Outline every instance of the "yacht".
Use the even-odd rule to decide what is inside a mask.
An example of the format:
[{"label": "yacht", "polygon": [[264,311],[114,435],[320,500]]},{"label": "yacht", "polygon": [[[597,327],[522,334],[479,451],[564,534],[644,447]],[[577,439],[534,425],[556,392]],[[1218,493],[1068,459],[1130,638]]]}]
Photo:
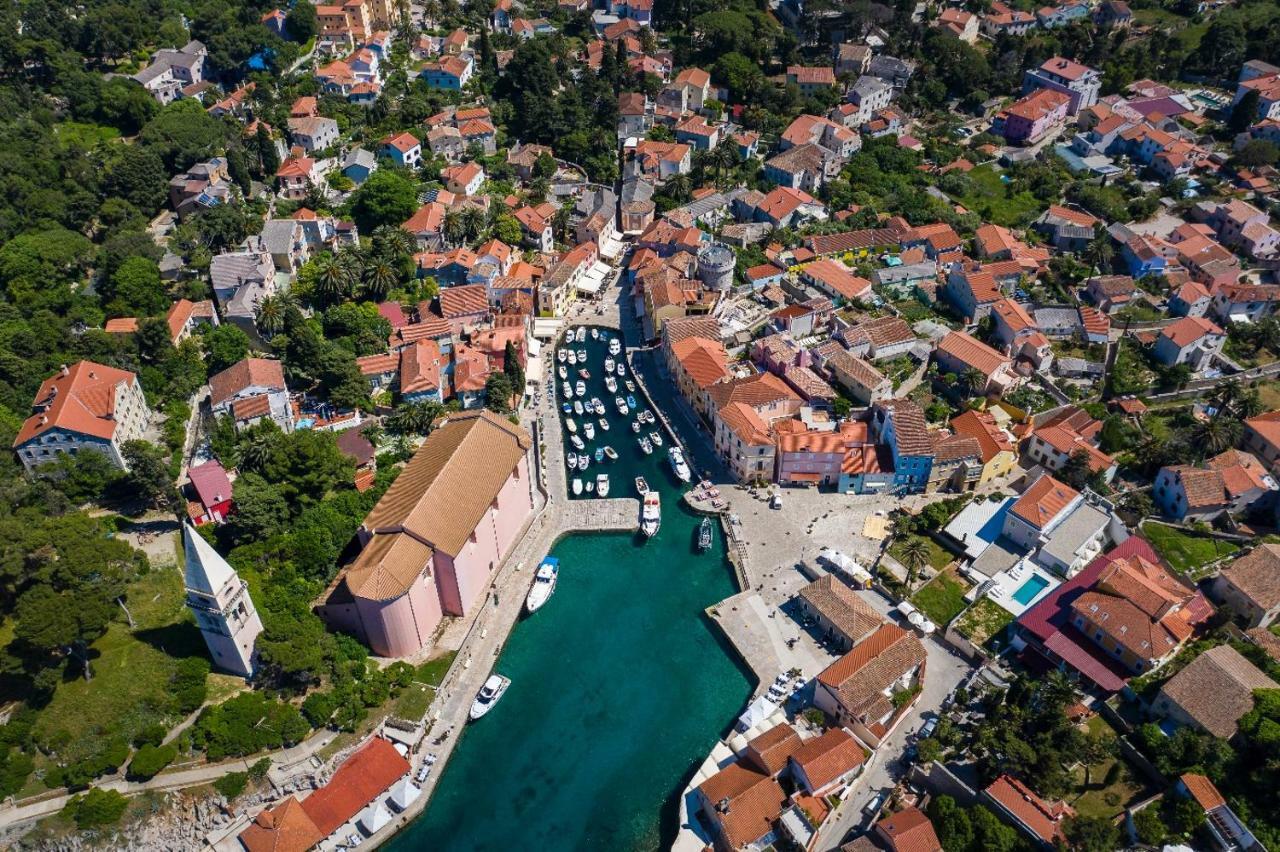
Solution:
[{"label": "yacht", "polygon": [[648,491],[644,493],[643,501],[641,527],[642,532],[648,537],[656,536],[660,525],[660,497],[656,491]]},{"label": "yacht", "polygon": [[575,477],[572,481],[572,493],[576,496],[582,494],[583,488],[583,484],[581,478]]},{"label": "yacht", "polygon": [[605,385],[609,392],[616,394],[618,390],[617,380],[612,375],[608,375],[605,380]]},{"label": "yacht", "polygon": [[604,369],[606,374],[610,374],[614,372],[615,368],[615,360],[611,357],[606,357],[604,364]]},{"label": "yacht", "polygon": [[595,434],[595,429],[593,424],[589,421],[584,423],[583,432],[586,440],[594,440]]},{"label": "yacht", "polygon": [[583,404],[581,400],[575,400],[572,407],[575,414],[580,415],[584,415],[584,408]]},{"label": "yacht", "polygon": [[712,526],[709,518],[704,517],[699,527],[697,547],[701,552],[709,549],[712,543]]},{"label": "yacht", "polygon": [[587,455],[580,453],[578,456],[580,470],[585,471],[589,465],[589,458]]},{"label": "yacht", "polygon": [[609,431],[611,428],[607,419],[603,417],[599,417],[598,422],[599,428],[603,431]]},{"label": "yacht", "polygon": [[535,573],[534,581],[526,598],[526,609],[531,615],[544,605],[554,592],[557,584],[559,565],[558,559],[551,557],[545,557]]},{"label": "yacht", "polygon": [[574,389],[575,393],[578,397],[585,397],[586,389],[585,384],[583,380],[578,380],[575,385]]},{"label": "yacht", "polygon": [[649,433],[650,440],[655,447],[663,447],[663,439],[659,431],[654,431]]},{"label": "yacht", "polygon": [[603,449],[603,454],[612,461],[616,461],[618,459],[618,455],[616,451],[610,446],[606,445]]},{"label": "yacht", "polygon": [[617,356],[621,350],[620,340],[616,337],[612,337],[609,342],[609,354]]},{"label": "yacht", "polygon": [[602,473],[597,475],[596,482],[596,492],[599,497],[607,497],[610,489],[609,478],[607,474]]},{"label": "yacht", "polygon": [[641,437],[639,445],[643,452],[647,455],[651,454],[653,450],[651,443],[647,437]]},{"label": "yacht", "polygon": [[576,351],[572,350],[569,350],[567,356],[568,363],[571,365],[576,365],[578,361]]},{"label": "yacht", "polygon": [[649,490],[647,482],[643,476],[636,476],[634,483],[638,494],[643,497]]},{"label": "yacht", "polygon": [[566,418],[565,423],[566,428],[570,434],[576,434],[578,430],[576,422],[573,418]]},{"label": "yacht", "polygon": [[470,708],[469,717],[472,721],[480,719],[494,707],[508,688],[511,682],[509,678],[495,673],[490,676],[477,694]]},{"label": "yacht", "polygon": [[558,367],[557,371],[559,378],[563,380],[567,378],[567,370],[566,366],[562,362]]},{"label": "yacht", "polygon": [[564,364],[567,360],[567,350],[563,348],[560,348],[557,353],[557,359],[560,364]]},{"label": "yacht", "polygon": [[655,416],[653,412],[647,409],[643,414],[643,419],[645,423],[652,424],[655,422]]},{"label": "yacht", "polygon": [[669,461],[677,477],[681,482],[686,483],[691,482],[691,473],[683,454],[679,447],[674,446],[668,450]]},{"label": "yacht", "polygon": [[570,471],[577,470],[577,455],[573,453],[567,454],[566,462]]},{"label": "yacht", "polygon": [[605,414],[605,408],[603,402],[597,397],[593,397],[591,401],[591,410],[596,414],[602,416]]},{"label": "yacht", "polygon": [[586,365],[588,360],[586,350],[582,349],[577,350],[578,354],[578,358],[579,364]]}]

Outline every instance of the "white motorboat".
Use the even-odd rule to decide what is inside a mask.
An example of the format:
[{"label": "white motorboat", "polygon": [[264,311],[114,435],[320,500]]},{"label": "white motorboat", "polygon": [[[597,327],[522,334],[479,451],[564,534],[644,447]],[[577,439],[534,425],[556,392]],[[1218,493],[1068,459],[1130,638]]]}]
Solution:
[{"label": "white motorboat", "polygon": [[576,340],[580,343],[585,342],[587,331],[586,327],[581,327],[577,329]]},{"label": "white motorboat", "polygon": [[642,497],[650,490],[647,483],[643,476],[636,476],[634,483],[638,494]]},{"label": "white motorboat", "polygon": [[612,461],[616,461],[618,459],[618,455],[616,451],[610,446],[606,446],[602,448],[604,455]]},{"label": "white motorboat", "polygon": [[648,491],[644,493],[642,509],[641,530],[648,538],[657,534],[660,524],[660,498],[657,491]]},{"label": "white motorboat", "polygon": [[598,464],[602,462],[604,458],[603,448],[596,448],[594,455],[595,462]]},{"label": "white motorboat", "polygon": [[576,365],[578,361],[576,351],[572,350],[568,350],[567,360],[570,365]]},{"label": "white motorboat", "polygon": [[577,455],[573,453],[569,453],[566,458],[566,462],[570,471],[577,470]]},{"label": "white motorboat", "polygon": [[489,712],[500,699],[508,688],[511,682],[509,678],[495,673],[490,676],[477,694],[470,708],[469,717],[472,721],[479,719]]},{"label": "white motorboat", "polygon": [[635,393],[635,384],[631,379],[626,379],[625,384],[626,388],[629,393]]},{"label": "white motorboat", "polygon": [[594,493],[594,481],[588,480],[585,484],[585,490],[589,493]]},{"label": "white motorboat", "polygon": [[570,441],[576,450],[582,450],[585,445],[581,437],[575,434],[570,434]]},{"label": "white motorboat", "polygon": [[687,483],[691,481],[691,472],[685,460],[683,453],[679,447],[674,446],[668,450],[668,457],[671,465],[678,479],[682,482]]},{"label": "white motorboat", "polygon": [[625,366],[623,361],[619,360],[616,366],[616,374],[620,377],[625,376]]},{"label": "white motorboat", "polygon": [[607,374],[613,373],[615,369],[615,360],[611,357],[606,357],[604,364],[604,369]]},{"label": "white motorboat", "polygon": [[596,328],[591,328],[591,335],[593,340],[599,340],[599,330]]},{"label": "white motorboat", "polygon": [[609,354],[617,356],[621,350],[621,345],[620,340],[616,337],[610,338],[609,347]]},{"label": "white motorboat", "polygon": [[616,394],[618,390],[617,380],[612,375],[608,375],[605,380],[605,385],[609,392]]},{"label": "white motorboat", "polygon": [[614,401],[618,411],[625,417],[629,413],[629,409],[624,398],[620,396],[616,396]]},{"label": "white motorboat", "polygon": [[567,360],[568,351],[564,348],[560,348],[557,353],[557,359],[559,363],[564,364]]},{"label": "white motorboat", "polygon": [[584,415],[584,408],[583,404],[581,400],[575,400],[573,404],[573,410],[575,414],[580,415]]},{"label": "white motorboat", "polygon": [[581,495],[583,490],[583,484],[581,478],[575,477],[572,481],[572,491],[574,495]]},{"label": "white motorboat", "polygon": [[579,364],[586,365],[588,360],[587,353],[585,350],[579,349],[581,350],[577,350],[578,354],[578,358]]},{"label": "white motorboat", "polygon": [[558,559],[547,556],[542,562],[535,573],[534,581],[526,598],[526,611],[531,614],[535,612],[547,602],[554,592],[557,584],[559,565]]},{"label": "white motorboat", "polygon": [[661,434],[657,431],[649,432],[649,436],[651,441],[655,447],[663,447],[663,440]]},{"label": "white motorboat", "polygon": [[562,386],[562,395],[567,399],[572,399],[574,395],[572,385],[567,381],[565,381]]},{"label": "white motorboat", "polygon": [[597,475],[596,482],[596,492],[599,497],[607,497],[610,489],[609,482],[609,478],[607,474],[602,473]]},{"label": "white motorboat", "polygon": [[595,434],[595,426],[590,422],[585,422],[583,426],[583,433],[587,441],[594,440]]},{"label": "white motorboat", "polygon": [[641,425],[639,421],[631,421],[631,427],[633,432],[638,433],[641,431]]},{"label": "white motorboat", "polygon": [[651,444],[647,437],[642,437],[640,440],[639,445],[642,451],[647,455],[652,454],[653,449]]},{"label": "white motorboat", "polygon": [[655,417],[652,411],[646,410],[640,415],[640,419],[642,419],[644,423],[653,424],[655,421]]},{"label": "white motorboat", "polygon": [[570,434],[577,434],[578,429],[577,425],[573,418],[566,418],[565,422],[566,428]]},{"label": "white motorboat", "polygon": [[602,417],[598,419],[598,423],[601,430],[605,431],[609,431],[611,427],[610,426],[608,420]]},{"label": "white motorboat", "polygon": [[596,414],[601,416],[605,415],[606,411],[603,402],[596,398],[595,405],[595,410]]},{"label": "white motorboat", "polygon": [[598,415],[604,415],[604,405],[598,397],[593,397],[588,403],[590,411]]},{"label": "white motorboat", "polygon": [[584,381],[578,380],[575,385],[574,389],[575,393],[578,397],[585,397],[586,389]]},{"label": "white motorboat", "polygon": [[589,465],[590,461],[588,456],[584,454],[580,453],[578,456],[580,470],[585,471]]},{"label": "white motorboat", "polygon": [[563,364],[559,364],[557,371],[559,378],[563,380],[567,378],[567,367]]}]

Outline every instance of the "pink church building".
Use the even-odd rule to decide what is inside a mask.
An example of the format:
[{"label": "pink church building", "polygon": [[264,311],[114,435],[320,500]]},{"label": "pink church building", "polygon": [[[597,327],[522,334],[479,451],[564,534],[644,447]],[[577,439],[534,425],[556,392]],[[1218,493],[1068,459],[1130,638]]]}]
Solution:
[{"label": "pink church building", "polygon": [[411,656],[429,643],[444,616],[466,616],[485,600],[494,571],[509,552],[532,511],[533,501],[528,456],[532,438],[522,428],[483,410],[454,417],[430,435],[364,521],[358,534],[363,550],[337,575],[318,611],[331,627],[360,637],[379,657]]}]

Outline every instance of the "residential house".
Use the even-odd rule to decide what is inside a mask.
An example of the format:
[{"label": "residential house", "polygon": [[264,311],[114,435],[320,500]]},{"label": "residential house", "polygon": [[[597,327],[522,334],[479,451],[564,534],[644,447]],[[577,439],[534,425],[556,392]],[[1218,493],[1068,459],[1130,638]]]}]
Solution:
[{"label": "residential house", "polygon": [[1017,459],[1017,454],[1010,436],[997,423],[993,415],[985,411],[969,410],[952,417],[949,426],[955,434],[973,438],[978,444],[982,468],[978,478],[979,485],[1007,475],[1014,469]]},{"label": "residential house", "polygon": [[863,75],[858,78],[846,93],[845,101],[857,109],[849,118],[848,125],[861,126],[871,120],[874,114],[890,105],[894,94],[894,86],[880,77],[871,75]]},{"label": "residential house", "polygon": [[449,394],[447,387],[447,377],[448,357],[442,354],[439,344],[433,339],[421,339],[400,350],[398,371],[400,395],[403,401],[411,403],[428,401],[443,402]]},{"label": "residential house", "polygon": [[1280,245],[1280,233],[1271,227],[1266,213],[1239,199],[1234,199],[1228,202],[1217,205],[1208,211],[1206,222],[1215,232],[1223,244],[1241,251],[1251,258],[1258,259],[1272,256]]},{"label": "residential house", "polygon": [[815,684],[814,705],[854,733],[861,741],[874,748],[878,746],[908,711],[913,701],[897,702],[895,696],[914,688],[923,681],[926,665],[925,649],[914,635],[896,625],[885,623],[819,674]]},{"label": "residential house", "polygon": [[977,15],[957,8],[945,8],[934,21],[934,25],[943,31],[952,35],[964,42],[971,44],[976,43],[979,32],[979,19]]},{"label": "residential house", "polygon": [[182,89],[204,83],[205,62],[209,51],[200,41],[192,40],[179,49],[166,48],[158,50],[152,55],[150,63],[132,77],[160,103],[164,105],[182,96]]},{"label": "residential house", "polygon": [[350,179],[357,186],[362,185],[372,174],[377,168],[377,158],[373,153],[363,148],[356,147],[352,149],[344,155],[341,166],[343,175]]},{"label": "residential house", "polygon": [[1050,205],[1044,214],[1033,223],[1033,227],[1039,232],[1058,250],[1066,252],[1082,252],[1095,239],[1095,230],[1098,220],[1093,216],[1083,211],[1058,205]]},{"label": "residential house", "polygon": [[826,361],[826,367],[835,383],[842,387],[856,400],[864,406],[893,397],[893,383],[869,363],[847,352],[839,351]]},{"label": "residential house", "polygon": [[1223,323],[1234,322],[1257,322],[1275,314],[1280,305],[1280,285],[1238,283],[1226,283],[1211,290],[1212,298],[1209,311]]},{"label": "residential house", "polygon": [[717,850],[765,849],[779,839],[777,825],[787,804],[787,795],[774,777],[748,767],[742,760],[730,764],[702,783],[697,789],[700,811],[714,832]]},{"label": "residential house", "polygon": [[837,305],[864,300],[873,295],[871,282],[856,275],[840,261],[824,258],[805,265],[800,272],[800,280],[834,300]]},{"label": "residential house", "polygon": [[297,155],[292,155],[281,164],[276,173],[280,195],[289,200],[301,200],[306,198],[312,188],[320,185],[321,175],[317,168],[316,161],[308,157]]},{"label": "residential house", "polygon": [[1208,290],[1202,285],[1195,281],[1187,281],[1178,287],[1169,298],[1169,313],[1174,316],[1185,317],[1203,317],[1208,313],[1212,298]]},{"label": "residential house", "polygon": [[294,423],[281,361],[259,358],[247,358],[210,377],[208,383],[210,390],[209,404],[214,417],[230,416],[237,429],[245,428],[269,418],[285,433],[293,432]]},{"label": "residential house", "polygon": [[430,88],[448,91],[461,91],[474,74],[474,65],[471,56],[446,55],[433,62],[429,62],[422,67],[419,74]]},{"label": "residential house", "polygon": [[1131,276],[1119,275],[1093,276],[1086,281],[1085,291],[1088,297],[1098,309],[1108,314],[1112,314],[1132,301],[1137,294],[1137,288]]},{"label": "residential house", "polygon": [[168,195],[170,204],[181,220],[194,213],[226,203],[232,198],[234,185],[229,176],[226,157],[215,157],[207,161],[193,165],[184,173],[175,176],[168,182]]},{"label": "residential house", "polygon": [[137,376],[129,372],[83,359],[70,367],[63,365],[57,373],[42,383],[32,403],[32,414],[21,424],[12,446],[26,470],[30,471],[65,454],[75,455],[84,450],[102,453],[116,468],[128,468],[121,448],[127,441],[144,439],[152,417]]},{"label": "residential house", "polygon": [[[833,430],[812,430],[783,432],[777,436],[776,465],[775,480],[781,484],[838,486],[845,468],[845,460],[852,455],[860,455],[863,449],[871,445],[867,423],[856,420],[844,420]],[[850,646],[860,640],[861,636],[845,631],[845,645]],[[809,608],[814,610],[823,609],[817,602],[803,598]],[[837,626],[840,620],[828,615],[832,627]]]},{"label": "residential house", "polygon": [[334,119],[318,116],[305,117],[288,119],[290,138],[293,144],[299,146],[307,153],[311,153],[332,147],[337,144],[339,136],[338,124]]},{"label": "residential house", "polygon": [[[717,339],[691,335],[664,345],[670,352],[668,363],[679,391],[701,417],[710,421],[712,402],[709,390],[716,384],[731,377],[728,367],[728,357],[722,344]],[[663,341],[670,341],[672,328],[687,321],[679,320],[667,323],[663,330]],[[714,319],[706,318],[701,322],[719,324]]]},{"label": "residential house", "polygon": [[789,148],[774,156],[765,162],[765,179],[780,186],[812,193],[817,191],[838,173],[842,162],[840,156],[819,144],[807,143]]},{"label": "residential house", "polygon": [[1068,115],[1071,97],[1053,89],[1039,88],[1002,110],[993,124],[993,131],[998,127],[1005,140],[1012,145],[1034,145],[1062,127]]},{"label": "residential house", "polygon": [[985,383],[973,389],[977,392],[1002,394],[1016,385],[1019,379],[1012,369],[1011,361],[1005,356],[965,332],[951,331],[939,342],[934,354],[935,359],[944,373],[954,373],[961,377],[969,370],[975,370],[985,378]]},{"label": "residential house", "polygon": [[880,443],[888,447],[892,458],[891,470],[880,464],[875,472],[889,476],[855,478],[849,485],[858,492],[888,488],[909,493],[922,492],[929,480],[933,462],[933,447],[923,412],[917,404],[907,399],[886,399],[874,403],[872,408],[871,431]]},{"label": "residential house", "polygon": [[770,373],[759,373],[743,378],[734,378],[714,383],[707,390],[711,405],[716,449],[728,465],[731,472],[739,482],[770,481],[774,477],[776,444],[771,428],[776,421],[792,417],[799,411],[802,400],[782,379]]},{"label": "residential house", "polygon": [[415,168],[420,165],[422,154],[421,143],[415,135],[405,132],[401,132],[384,138],[379,142],[381,154],[391,159],[396,165],[407,168]]},{"label": "residential house", "polygon": [[473,161],[463,164],[453,165],[443,169],[440,176],[448,191],[459,196],[474,196],[479,194],[486,178],[485,172],[479,163]]},{"label": "residential house", "polygon": [[1157,473],[1151,495],[1164,515],[1177,519],[1211,520],[1224,512],[1235,513],[1242,512],[1280,487],[1255,456],[1239,450],[1228,450],[1205,462],[1204,468],[1187,465],[1165,466]]},{"label": "residential house", "polygon": [[1280,470],[1280,411],[1270,411],[1245,420],[1241,442],[1242,448],[1255,456],[1274,473]]},{"label": "residential house", "polygon": [[196,527],[209,523],[220,524],[224,522],[234,509],[234,501],[232,495],[232,484],[226,471],[216,459],[189,468],[187,472],[189,483],[188,491],[194,499],[187,500],[187,516]]},{"label": "residential house", "polygon": [[630,150],[631,160],[638,168],[641,175],[660,184],[677,175],[688,174],[691,170],[691,146],[676,142],[659,142],[645,139],[639,142]]},{"label": "residential house", "polygon": [[1074,489],[1060,482],[1047,474],[1043,474],[1030,485],[1014,503],[1005,517],[1003,535],[1022,548],[1033,549],[1070,515],[1072,511],[1083,502],[1083,496]]},{"label": "residential house", "polygon": [[1012,776],[1004,774],[982,791],[982,801],[1045,849],[1051,849],[1067,843],[1064,825],[1066,820],[1075,816],[1075,810],[1064,801],[1049,802],[1038,795],[1022,782]]},{"label": "residential house", "polygon": [[789,758],[790,774],[799,789],[809,796],[820,797],[841,794],[851,781],[862,771],[867,754],[855,738],[843,728],[830,728],[819,735],[806,740]]},{"label": "residential house", "polygon": [[1226,340],[1226,334],[1218,325],[1202,317],[1184,317],[1162,329],[1153,348],[1153,354],[1157,361],[1168,366],[1186,363],[1193,372],[1200,372],[1210,367],[1215,359],[1221,356],[1222,348]]},{"label": "residential house", "polygon": [[1152,705],[1153,711],[1181,725],[1189,726],[1224,740],[1234,738],[1240,718],[1254,708],[1254,690],[1276,690],[1280,686],[1230,645],[1223,644],[1206,650],[1180,670],[1161,687]]},{"label": "residential house", "polygon": [[1186,773],[1181,775],[1174,789],[1178,794],[1191,798],[1204,812],[1203,830],[1212,838],[1213,845],[1221,852],[1232,852],[1238,850],[1257,852],[1263,848],[1262,844],[1227,803],[1223,796],[1205,775]]},{"label": "residential house", "polygon": [[874,833],[877,839],[891,852],[943,852],[943,848],[929,818],[918,807],[910,806],[901,810],[893,812],[875,824]]},{"label": "residential house", "polygon": [[1047,89],[1067,95],[1070,100],[1067,110],[1067,115],[1075,115],[1081,110],[1097,103],[1101,87],[1101,72],[1061,56],[1056,56],[1047,60],[1037,68],[1026,72],[1023,83],[1023,94],[1030,94],[1037,90]]},{"label": "residential house", "polygon": [[836,86],[837,82],[833,69],[828,66],[794,66],[787,66],[785,77],[787,84],[797,85],[803,95],[809,95],[830,90]]},{"label": "residential house", "polygon": [[1280,615],[1280,545],[1264,542],[1257,545],[1245,555],[1238,558],[1221,570],[1213,585],[1214,596],[1222,602],[1249,627],[1269,628]]}]

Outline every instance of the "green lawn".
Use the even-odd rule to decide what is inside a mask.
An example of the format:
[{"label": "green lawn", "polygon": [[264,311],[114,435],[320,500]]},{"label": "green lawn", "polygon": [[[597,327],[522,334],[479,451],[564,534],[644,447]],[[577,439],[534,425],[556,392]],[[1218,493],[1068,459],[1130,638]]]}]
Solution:
[{"label": "green lawn", "polygon": [[[928,565],[936,571],[940,571],[948,566],[955,558],[952,554],[932,539],[926,536],[919,536],[929,546],[929,554]],[[902,555],[902,546],[908,538],[900,537],[895,539],[888,549],[888,553],[899,562],[905,565]]]},{"label": "green lawn", "polygon": [[94,748],[103,736],[122,736],[129,739],[149,723],[177,721],[168,712],[172,700],[168,686],[180,658],[206,655],[206,648],[185,607],[181,573],[170,566],[153,570],[130,586],[127,602],[137,626],[131,630],[126,620],[116,621],[91,648],[92,681],[77,678],[60,684],[48,705],[41,710],[36,729],[37,741],[48,742],[55,736],[69,744],[59,750],[59,759],[72,760]]},{"label": "green lawn", "polygon": [[977,646],[984,646],[1013,620],[1012,614],[988,598],[984,597],[966,611],[957,621],[956,630]]},{"label": "green lawn", "polygon": [[1176,570],[1194,576],[1197,570],[1209,563],[1238,551],[1240,547],[1233,543],[1191,533],[1161,523],[1148,523],[1142,526],[1142,533],[1161,557]]},{"label": "green lawn", "polygon": [[912,596],[911,602],[940,628],[947,624],[967,606],[964,595],[968,587],[952,569],[939,574]]},{"label": "green lawn", "polygon": [[973,186],[967,194],[957,199],[967,208],[979,214],[984,221],[1005,226],[1024,226],[1039,214],[1044,205],[1027,190],[1010,197],[1006,184],[1000,178],[1000,173],[985,165],[973,169],[967,175]]},{"label": "green lawn", "polygon": [[422,719],[435,695],[435,689],[443,680],[456,656],[456,652],[452,651],[420,665],[417,669],[414,680],[396,699],[391,709],[391,715],[410,720]]}]

